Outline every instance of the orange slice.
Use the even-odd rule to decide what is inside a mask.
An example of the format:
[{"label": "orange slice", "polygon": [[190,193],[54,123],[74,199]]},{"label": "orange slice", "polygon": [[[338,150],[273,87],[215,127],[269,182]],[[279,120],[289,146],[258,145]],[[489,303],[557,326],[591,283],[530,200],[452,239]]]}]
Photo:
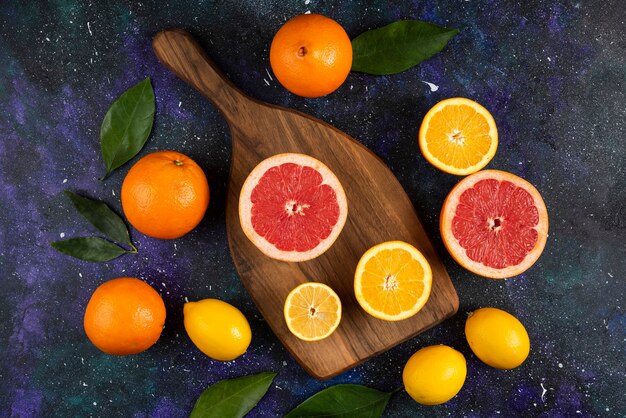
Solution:
[{"label": "orange slice", "polygon": [[371,315],[377,318],[389,321],[396,321],[408,318],[420,311],[427,301],[430,295],[432,280],[432,272],[429,264],[421,252],[411,245],[401,241],[390,241],[375,246],[368,250],[359,261],[355,274],[355,296],[362,308]]},{"label": "orange slice", "polygon": [[495,154],[498,143],[498,135],[495,122],[489,111],[479,104],[466,98],[450,98],[440,102],[430,109],[422,121],[419,133],[419,143],[422,154],[432,165],[445,172],[457,175],[467,175],[475,172],[486,166]]},{"label": "orange slice", "polygon": [[316,341],[324,339],[334,332],[340,323],[342,311],[341,303],[337,294],[328,286],[321,283],[309,282],[298,286],[290,292],[286,299],[284,307],[284,315],[286,323],[290,331],[297,337],[306,341]]}]

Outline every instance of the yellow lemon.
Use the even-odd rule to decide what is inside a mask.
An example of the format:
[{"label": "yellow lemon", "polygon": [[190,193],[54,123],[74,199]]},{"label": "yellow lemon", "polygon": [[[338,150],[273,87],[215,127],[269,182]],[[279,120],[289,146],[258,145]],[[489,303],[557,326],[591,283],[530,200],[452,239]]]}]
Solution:
[{"label": "yellow lemon", "polygon": [[500,369],[511,369],[517,367],[523,363],[529,354],[530,348],[529,338],[526,330],[522,323],[512,315],[502,310],[495,308],[482,308],[470,313],[465,326],[465,334],[470,347],[476,356],[489,366]]},{"label": "yellow lemon", "polygon": [[467,371],[465,358],[461,353],[448,346],[442,345],[433,345],[418,350],[406,363],[402,376],[405,389],[412,398],[417,402],[424,405],[435,405],[445,403],[454,397],[461,389],[465,381]]},{"label": "yellow lemon", "polygon": [[184,325],[187,333],[194,344],[205,354],[214,359],[224,361],[230,361],[245,353],[251,341],[251,329],[245,316],[235,307],[223,301],[216,299],[205,299],[197,302],[189,302],[185,304],[183,309],[184,317]]}]

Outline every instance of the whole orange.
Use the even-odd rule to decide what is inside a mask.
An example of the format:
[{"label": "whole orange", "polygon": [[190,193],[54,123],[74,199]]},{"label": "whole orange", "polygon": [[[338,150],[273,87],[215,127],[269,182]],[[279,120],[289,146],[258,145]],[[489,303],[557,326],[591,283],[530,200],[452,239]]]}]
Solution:
[{"label": "whole orange", "polygon": [[122,185],[121,200],[124,213],[131,225],[144,234],[155,238],[166,239],[172,239],[181,237],[195,228],[203,218],[209,203],[209,186],[205,175],[201,168],[190,158],[180,153],[173,151],[160,151],[148,155],[140,159],[129,171]]},{"label": "whole orange", "polygon": [[144,351],[153,345],[161,335],[166,316],[165,305],[160,295],[148,284],[136,278],[117,278],[108,281],[99,286],[94,292],[87,305],[84,317],[84,328],[88,338],[99,350],[112,355],[125,355],[134,354]]},{"label": "whole orange", "polygon": [[285,88],[295,94],[306,97],[318,97],[326,95],[337,89],[346,80],[352,65],[352,46],[346,31],[335,21],[319,14],[303,14],[295,17],[286,22],[279,30],[274,37],[270,49],[270,64],[277,79]]}]

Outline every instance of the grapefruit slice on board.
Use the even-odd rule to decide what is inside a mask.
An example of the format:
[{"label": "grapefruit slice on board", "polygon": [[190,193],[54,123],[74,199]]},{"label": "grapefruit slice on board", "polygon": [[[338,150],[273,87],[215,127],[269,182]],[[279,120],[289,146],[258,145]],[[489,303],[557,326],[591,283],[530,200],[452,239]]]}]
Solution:
[{"label": "grapefruit slice on board", "polygon": [[258,249],[268,256],[283,261],[305,261],[315,258],[325,252],[334,242],[339,235],[346,221],[348,209],[345,193],[339,181],[329,168],[315,158],[303,154],[286,153],[276,155],[264,160],[253,169],[244,183],[240,194],[239,205],[240,223],[245,234]]},{"label": "grapefruit slice on board", "polygon": [[454,259],[465,268],[481,276],[497,279],[513,277],[523,272],[533,265],[542,253],[547,239],[548,225],[547,209],[537,189],[524,179],[506,172],[495,170],[480,171],[465,178],[454,187],[447,197],[443,205],[440,220],[440,230],[445,245]]}]

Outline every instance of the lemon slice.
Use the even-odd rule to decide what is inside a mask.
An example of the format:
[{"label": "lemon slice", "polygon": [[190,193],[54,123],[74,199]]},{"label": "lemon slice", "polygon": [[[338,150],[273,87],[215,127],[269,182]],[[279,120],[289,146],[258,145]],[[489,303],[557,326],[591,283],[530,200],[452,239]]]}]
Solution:
[{"label": "lemon slice", "polygon": [[365,311],[376,318],[389,321],[397,321],[411,317],[421,310],[429,298],[432,282],[432,273],[429,263],[419,250],[406,242],[398,241],[390,241],[375,246],[368,250],[362,257],[357,266],[354,285],[356,299]]},{"label": "lemon slice", "polygon": [[284,315],[286,323],[290,331],[298,338],[305,341],[316,341],[324,339],[334,332],[340,323],[342,311],[341,303],[337,294],[328,286],[322,283],[308,282],[298,286],[290,292],[286,299],[284,307]]}]

